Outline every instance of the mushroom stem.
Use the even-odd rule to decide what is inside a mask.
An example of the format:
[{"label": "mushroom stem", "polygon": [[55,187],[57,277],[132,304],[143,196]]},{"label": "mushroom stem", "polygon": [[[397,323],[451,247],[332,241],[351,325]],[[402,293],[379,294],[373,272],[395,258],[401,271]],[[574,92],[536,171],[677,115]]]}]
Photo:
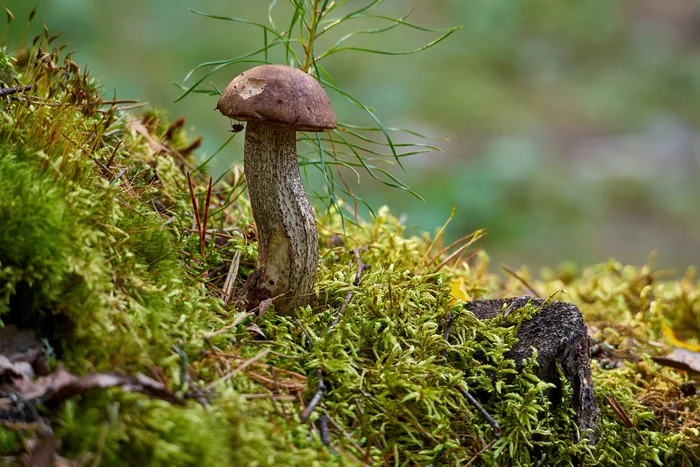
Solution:
[{"label": "mushroom stem", "polygon": [[296,151],[296,130],[281,126],[249,121],[246,129],[244,151],[244,167],[253,214],[257,227],[259,240],[257,269],[250,277],[243,291],[250,306],[255,306],[262,300],[286,293],[284,298],[275,302],[278,313],[288,314],[295,308],[309,303],[315,280],[318,257],[318,239],[314,215],[301,180]]}]

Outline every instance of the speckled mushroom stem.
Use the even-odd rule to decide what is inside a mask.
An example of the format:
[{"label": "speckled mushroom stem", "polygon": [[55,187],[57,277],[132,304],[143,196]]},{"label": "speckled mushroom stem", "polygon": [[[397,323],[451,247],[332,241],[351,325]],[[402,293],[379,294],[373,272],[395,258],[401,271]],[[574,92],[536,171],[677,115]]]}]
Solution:
[{"label": "speckled mushroom stem", "polygon": [[257,268],[246,284],[246,299],[254,306],[262,300],[287,292],[283,299],[275,301],[275,308],[278,313],[289,314],[294,308],[310,303],[315,281],[318,258],[318,239],[315,218],[301,180],[296,151],[296,131],[282,126],[251,122],[247,123],[244,150],[244,167],[253,214],[257,227],[259,239]]}]

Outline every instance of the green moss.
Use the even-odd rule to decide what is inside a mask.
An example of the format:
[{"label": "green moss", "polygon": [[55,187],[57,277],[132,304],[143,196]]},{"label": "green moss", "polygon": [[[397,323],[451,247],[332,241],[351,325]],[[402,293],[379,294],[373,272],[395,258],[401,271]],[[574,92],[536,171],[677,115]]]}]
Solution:
[{"label": "green moss", "polygon": [[130,395],[116,393],[88,397],[79,401],[67,401],[56,415],[56,434],[62,441],[62,451],[71,457],[99,457],[101,465],[118,466],[142,465],[151,466],[170,466],[231,465],[234,446],[230,444],[233,431],[222,415],[194,404],[184,409]]},{"label": "green moss", "polygon": [[22,448],[22,432],[20,430],[7,427],[3,426],[0,426],[0,454],[11,453],[20,451]]},{"label": "green moss", "polygon": [[80,235],[86,230],[76,212],[80,210],[87,211],[87,206],[79,200],[71,200],[63,186],[56,185],[53,175],[42,169],[36,160],[30,162],[26,157],[16,156],[4,148],[0,148],[0,189],[4,195],[0,199],[0,223],[3,227],[0,231],[0,279],[4,285],[0,299],[0,313],[5,314],[12,310],[22,315],[28,324],[40,317],[41,311],[61,306],[74,309],[90,295],[90,278],[100,274],[100,266],[86,249]]},{"label": "green moss", "polygon": [[[452,294],[451,282],[458,278],[471,298],[523,295],[522,284],[512,277],[502,278],[489,272],[488,255],[482,252],[468,264],[438,268],[430,236],[405,238],[401,223],[383,208],[372,221],[348,226],[345,246],[321,249],[315,303],[297,312],[298,321],[276,315],[273,308],[255,322],[267,339],[257,341],[247,328],[253,319],[226,328],[239,314],[220,298],[233,253],[241,253],[238,287],[257,259],[250,210],[239,180],[223,180],[215,186],[203,252],[185,176],[193,162],[173,151],[162,151],[141,133],[176,147],[187,147],[187,137],[154,111],[142,119],[102,103],[91,78],[72,69],[55,51],[47,61],[27,60],[29,65],[14,71],[23,83],[33,84],[32,104],[22,97],[0,103],[0,312],[4,321],[34,327],[56,347],[59,361],[74,372],[111,371],[156,375],[181,394],[207,396],[207,408],[190,399],[184,408],[113,390],[77,397],[46,411],[65,456],[103,465],[381,465],[464,465],[478,455],[483,465],[573,465],[582,460],[588,465],[689,465],[700,462],[698,396],[684,396],[679,388],[689,377],[654,364],[648,357],[668,348],[662,321],[676,329],[679,337],[690,341],[700,332],[700,288],[691,271],[678,281],[665,279],[649,266],[634,269],[611,262],[578,273],[568,266],[558,273],[546,270],[539,278],[520,271],[538,290],[576,303],[583,312],[593,339],[607,350],[593,365],[597,399],[602,411],[597,447],[577,439],[569,405],[553,406],[544,395],[548,385],[534,376],[534,357],[518,372],[505,354],[515,342],[518,325],[538,310],[530,307],[481,323]],[[314,412],[309,423],[301,423],[300,412],[317,388],[317,370],[322,370],[326,387],[322,407]],[[501,438],[456,389],[460,384],[469,388],[501,426]],[[0,433],[2,453],[17,452],[19,439],[31,433],[3,429]],[[343,229],[337,214],[320,219],[322,245]],[[332,449],[323,445],[315,423],[323,412],[331,418]],[[192,180],[199,207],[204,205],[207,178],[197,171]],[[354,287],[356,246],[370,269],[364,272],[359,287]],[[614,397],[633,422],[631,429],[610,409],[606,397]],[[336,326],[328,328],[350,290],[355,294]],[[449,344],[442,337],[447,311],[455,317]],[[260,360],[234,372],[254,356]],[[571,388],[565,388],[564,401],[571,399]]]}]

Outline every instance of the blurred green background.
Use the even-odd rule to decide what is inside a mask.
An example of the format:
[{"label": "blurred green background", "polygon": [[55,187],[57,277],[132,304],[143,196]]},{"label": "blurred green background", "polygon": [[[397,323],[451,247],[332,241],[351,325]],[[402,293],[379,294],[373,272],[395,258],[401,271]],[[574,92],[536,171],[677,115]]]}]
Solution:
[{"label": "blurred green background", "polygon": [[[405,214],[411,232],[434,231],[448,218],[453,202],[458,214],[447,229],[451,240],[478,228],[489,229],[485,247],[498,264],[538,266],[555,265],[566,259],[587,265],[614,257],[625,262],[642,264],[653,249],[659,250],[658,265],[680,268],[700,263],[700,141],[697,130],[700,119],[700,3],[695,0],[424,0],[411,17],[411,21],[430,27],[464,26],[432,50],[403,57],[342,53],[325,64],[341,86],[373,108],[386,126],[411,128],[445,141],[435,142],[445,151],[405,159],[408,173],[401,176],[426,202],[364,178],[355,191],[373,206],[389,205],[395,214]],[[262,46],[262,33],[249,26],[213,20],[192,14],[188,9],[266,22],[268,2],[263,0],[113,0],[4,0],[17,17],[9,29],[8,47],[15,47],[31,8],[40,5],[29,38],[41,31],[41,23],[70,41],[76,63],[87,67],[104,85],[105,95],[143,100],[167,110],[172,117],[185,116],[191,132],[205,136],[201,157],[212,154],[228,137],[229,122],[214,111],[216,98],[195,94],[173,105],[181,91],[173,84],[199,63],[236,56]],[[354,44],[378,46],[390,50],[407,50],[434,39],[437,35],[402,28],[386,36],[361,38]],[[214,169],[220,171],[242,158],[240,137],[216,158]],[[398,14],[410,8],[412,1],[386,0],[381,13]],[[340,120],[352,123],[355,115],[347,104],[333,99]],[[243,68],[229,67],[212,79],[221,88]],[[283,3],[276,18],[284,18]]]}]

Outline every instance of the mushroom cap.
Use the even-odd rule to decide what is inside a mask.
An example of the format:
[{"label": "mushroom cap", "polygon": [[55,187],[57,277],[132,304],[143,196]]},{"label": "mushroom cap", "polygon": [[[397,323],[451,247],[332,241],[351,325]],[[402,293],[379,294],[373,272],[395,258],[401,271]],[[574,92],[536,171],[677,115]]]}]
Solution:
[{"label": "mushroom cap", "polygon": [[262,65],[241,73],[226,87],[216,107],[222,114],[236,120],[266,122],[295,129],[299,131],[325,131],[336,127],[336,118],[328,97],[321,85],[314,77],[298,69],[284,65]]}]

